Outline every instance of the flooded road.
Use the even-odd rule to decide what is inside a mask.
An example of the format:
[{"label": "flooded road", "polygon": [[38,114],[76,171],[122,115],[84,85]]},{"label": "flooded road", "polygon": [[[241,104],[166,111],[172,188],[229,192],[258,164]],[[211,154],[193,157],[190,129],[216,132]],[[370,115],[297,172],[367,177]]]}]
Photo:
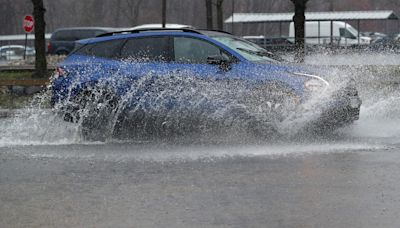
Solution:
[{"label": "flooded road", "polygon": [[397,120],[382,118],[375,119],[368,115],[363,115],[360,121],[350,128],[344,129],[328,137],[259,143],[242,143],[222,142],[216,143],[146,142],[72,143],[72,138],[52,138],[60,141],[38,143],[37,138],[31,136],[32,144],[18,145],[21,141],[0,146],[0,227],[7,227],[395,227],[399,224],[400,188],[400,129]]},{"label": "flooded road", "polygon": [[360,86],[360,95],[363,100],[360,119],[354,125],[324,136],[313,135],[294,138],[276,139],[272,141],[190,141],[125,141],[111,140],[105,143],[84,141],[80,137],[77,125],[64,122],[45,109],[27,109],[17,116],[0,119],[0,227],[241,227],[397,227],[400,222],[399,210],[400,204],[400,92],[398,83],[367,84]]},{"label": "flooded road", "polygon": [[146,143],[126,144],[43,146],[0,147],[0,227],[266,227],[396,227],[399,223],[400,153],[400,143],[364,143],[350,142],[339,142],[281,145],[170,145],[166,144],[152,145]]}]

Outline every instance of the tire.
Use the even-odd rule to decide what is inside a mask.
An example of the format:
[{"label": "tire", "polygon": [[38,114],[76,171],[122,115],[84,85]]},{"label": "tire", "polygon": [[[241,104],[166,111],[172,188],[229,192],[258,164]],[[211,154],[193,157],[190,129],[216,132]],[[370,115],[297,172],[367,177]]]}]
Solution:
[{"label": "tire", "polygon": [[70,109],[71,113],[69,114],[72,118],[73,122],[80,124],[82,136],[84,140],[93,141],[105,141],[111,137],[113,133],[115,120],[119,107],[119,99],[114,93],[109,90],[97,88],[87,89],[82,91],[74,97]]},{"label": "tire", "polygon": [[259,119],[243,106],[236,106],[231,108],[229,112],[231,124],[231,128],[234,132],[238,132],[242,131],[248,136],[250,136],[255,139],[266,140],[274,139],[279,135],[277,131],[276,126],[273,122],[264,121]]}]

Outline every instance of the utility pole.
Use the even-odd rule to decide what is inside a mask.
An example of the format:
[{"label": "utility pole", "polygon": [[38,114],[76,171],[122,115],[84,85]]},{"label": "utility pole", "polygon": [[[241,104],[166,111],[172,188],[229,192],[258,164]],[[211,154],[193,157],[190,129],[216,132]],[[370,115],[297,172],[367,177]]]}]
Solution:
[{"label": "utility pole", "polygon": [[305,56],[305,13],[306,7],[308,0],[290,0],[294,3],[295,13],[293,17],[294,24],[295,30],[295,37],[296,55],[295,57],[297,62],[301,63],[304,62]]},{"label": "utility pole", "polygon": [[162,0],[162,27],[165,28],[166,26],[166,0]]}]

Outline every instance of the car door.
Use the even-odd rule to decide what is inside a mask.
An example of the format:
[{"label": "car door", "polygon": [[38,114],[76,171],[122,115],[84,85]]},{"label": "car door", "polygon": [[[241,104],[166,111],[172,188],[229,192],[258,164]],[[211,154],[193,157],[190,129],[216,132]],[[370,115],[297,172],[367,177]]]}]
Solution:
[{"label": "car door", "polygon": [[237,71],[236,59],[222,48],[207,40],[200,37],[187,35],[173,36],[173,60],[170,65],[169,69],[172,75],[176,76],[177,84],[182,88],[178,95],[176,104],[183,109],[186,109],[193,113],[202,113],[205,111],[212,111],[224,105],[222,103],[227,102],[234,97],[234,90],[231,89],[237,81],[235,76]]},{"label": "car door", "polygon": [[147,112],[153,112],[160,108],[166,102],[168,103],[170,99],[167,98],[163,99],[159,96],[163,95],[162,90],[167,86],[162,84],[170,71],[169,67],[172,57],[171,40],[169,36],[165,35],[151,35],[147,34],[144,36],[135,36],[127,39],[121,51],[120,58],[120,71],[121,79],[125,82],[126,98],[131,101],[131,105],[136,106],[147,109]]},{"label": "car door", "polygon": [[229,68],[224,68],[217,62],[210,60],[215,57],[221,61],[225,61],[228,63],[233,62],[233,57],[221,48],[207,40],[196,37],[184,36],[173,36],[173,60],[170,67],[174,72],[180,72],[184,71],[191,76],[202,78],[214,77],[215,78],[224,78],[229,77],[232,73],[232,69],[233,65],[229,65]]}]

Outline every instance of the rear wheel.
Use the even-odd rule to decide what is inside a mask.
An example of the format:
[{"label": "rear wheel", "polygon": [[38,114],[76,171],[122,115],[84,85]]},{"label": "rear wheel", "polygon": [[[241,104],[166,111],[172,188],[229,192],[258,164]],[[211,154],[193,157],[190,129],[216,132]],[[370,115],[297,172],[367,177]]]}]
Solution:
[{"label": "rear wheel", "polygon": [[68,107],[69,111],[65,113],[64,119],[80,124],[83,138],[90,141],[104,141],[112,136],[116,120],[119,107],[119,100],[117,96],[109,90],[100,88],[95,88],[91,89],[87,89],[83,90],[72,99],[71,103]]}]

